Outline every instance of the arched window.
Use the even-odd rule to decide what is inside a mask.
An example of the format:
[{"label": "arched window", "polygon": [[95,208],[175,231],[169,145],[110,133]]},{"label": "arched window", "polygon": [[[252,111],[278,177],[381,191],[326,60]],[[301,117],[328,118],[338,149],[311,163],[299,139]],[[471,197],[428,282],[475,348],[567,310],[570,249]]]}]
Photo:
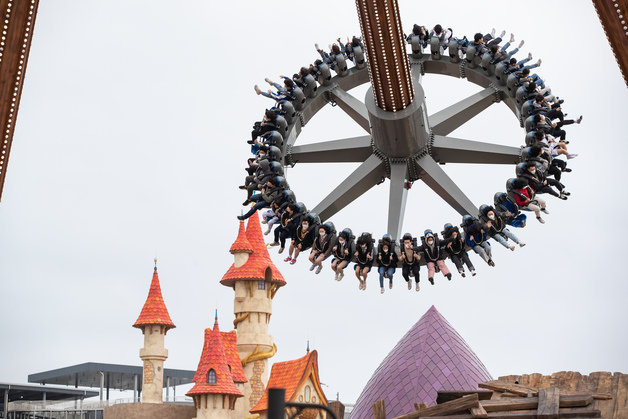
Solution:
[{"label": "arched window", "polygon": [[216,373],[215,370],[211,369],[210,369],[207,374],[207,383],[210,384],[215,385],[217,381]]},{"label": "arched window", "polygon": [[310,386],[308,385],[305,386],[305,392],[304,390],[305,396],[305,400],[306,402],[310,402],[311,392]]},{"label": "arched window", "polygon": [[272,269],[269,267],[267,267],[265,271],[265,281],[271,281],[273,276]]}]

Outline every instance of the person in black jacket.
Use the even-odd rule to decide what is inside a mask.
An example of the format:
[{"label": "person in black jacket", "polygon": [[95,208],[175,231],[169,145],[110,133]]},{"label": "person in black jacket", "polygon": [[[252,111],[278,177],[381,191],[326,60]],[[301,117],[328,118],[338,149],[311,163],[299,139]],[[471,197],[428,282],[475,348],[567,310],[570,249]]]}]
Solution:
[{"label": "person in black jacket", "polygon": [[[301,224],[297,226],[296,231],[293,237],[289,250],[288,256],[284,261],[288,262],[292,264],[296,263],[299,253],[310,248],[313,244],[317,226],[316,221],[309,213],[301,218]],[[292,257],[293,253],[295,257]]]},{"label": "person in black jacket", "polygon": [[398,259],[394,248],[394,244],[390,235],[384,235],[378,245],[377,257],[379,278],[380,283],[381,293],[384,293],[384,279],[389,277],[389,288],[392,289],[393,283],[393,276],[396,270]]},{"label": "person in black jacket", "polygon": [[451,259],[457,268],[459,273],[462,277],[466,277],[463,263],[466,265],[472,275],[475,276],[476,272],[474,266],[470,260],[467,252],[465,249],[465,243],[463,238],[459,231],[459,229],[448,223],[444,227],[442,234],[445,241],[445,247]]},{"label": "person in black jacket", "polygon": [[374,249],[372,237],[370,233],[362,233],[362,235],[357,239],[356,248],[354,255],[356,260],[355,269],[355,274],[359,281],[360,282],[359,289],[364,290],[366,289],[366,282],[367,276],[371,269],[374,259]]},{"label": "person in black jacket", "polygon": [[463,221],[461,225],[465,234],[465,244],[481,257],[488,265],[494,267],[495,265],[492,259],[492,250],[490,245],[488,242],[488,234],[484,231],[482,223],[475,218],[467,214],[468,215],[463,216]]},{"label": "person in black jacket", "polygon": [[347,228],[340,232],[335,244],[332,247],[332,255],[333,257],[331,266],[335,273],[335,280],[340,281],[344,276],[344,269],[351,261],[355,252],[354,239],[351,229]]},{"label": "person in black jacket", "polygon": [[310,254],[309,259],[312,264],[310,268],[311,271],[315,269],[315,274],[319,274],[322,269],[322,262],[330,256],[332,248],[336,240],[335,233],[335,229],[332,223],[328,222],[319,226],[317,233],[312,245],[312,250]]},{"label": "person in black jacket", "polygon": [[299,219],[300,219],[300,210],[297,204],[289,204],[282,210],[280,210],[279,225],[274,232],[274,240],[269,246],[276,246],[280,245],[279,253],[283,252],[285,248],[285,243],[287,238],[291,238],[295,234]]},{"label": "person in black jacket", "polygon": [[411,234],[407,233],[402,237],[401,244],[400,257],[402,268],[402,276],[407,282],[409,291],[412,289],[412,284],[410,277],[414,277],[416,285],[416,291],[420,291],[419,280],[419,274],[421,254],[417,245],[416,244],[416,240]]},{"label": "person in black jacket", "polygon": [[428,269],[428,279],[431,284],[434,285],[434,278],[436,266],[438,267],[442,274],[450,281],[452,276],[444,261],[446,254],[443,248],[443,244],[435,234],[430,230],[426,230],[422,238],[421,236],[422,244],[419,248],[426,262]]},{"label": "person in black jacket", "polygon": [[506,223],[493,207],[488,205],[482,205],[480,208],[479,219],[484,225],[483,229],[487,232],[488,236],[492,238],[505,247],[513,251],[515,250],[515,246],[508,243],[508,238],[521,247],[525,246],[525,243],[521,242],[516,235],[509,230],[506,226]]}]

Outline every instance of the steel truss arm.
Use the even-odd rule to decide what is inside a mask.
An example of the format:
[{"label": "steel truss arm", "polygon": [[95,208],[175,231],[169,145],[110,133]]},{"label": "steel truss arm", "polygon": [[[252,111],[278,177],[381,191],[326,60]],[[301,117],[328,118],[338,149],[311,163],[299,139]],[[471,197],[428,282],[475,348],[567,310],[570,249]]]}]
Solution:
[{"label": "steel truss arm", "polygon": [[435,135],[432,149],[436,160],[441,163],[465,163],[488,164],[516,164],[520,162],[521,152],[521,148],[468,140],[445,136]]},{"label": "steel truss arm", "polygon": [[361,136],[315,143],[291,147],[290,158],[293,163],[319,163],[332,162],[336,163],[341,162],[364,162],[373,152],[370,136]]},{"label": "steel truss arm", "polygon": [[389,196],[388,229],[388,233],[396,240],[401,237],[407,197],[406,179],[408,170],[407,162],[401,163],[391,163],[390,189]]},{"label": "steel truss arm", "polygon": [[464,124],[490,106],[491,104],[496,102],[496,90],[492,87],[488,87],[483,90],[428,117],[432,132],[437,135],[447,135]]},{"label": "steel truss arm", "polygon": [[363,163],[312,210],[318,214],[323,222],[327,220],[335,214],[355,200],[381,181],[386,175],[383,162],[374,155],[372,155]]},{"label": "steel truss arm", "polygon": [[329,90],[329,93],[336,104],[356,122],[367,132],[370,133],[370,126],[367,109],[365,104],[344,90],[339,87]]},{"label": "steel truss arm", "polygon": [[469,214],[475,216],[477,215],[478,209],[462,191],[458,187],[454,182],[444,171],[440,166],[429,154],[416,160],[417,165],[422,169],[421,176],[421,180],[459,213],[462,215]]}]

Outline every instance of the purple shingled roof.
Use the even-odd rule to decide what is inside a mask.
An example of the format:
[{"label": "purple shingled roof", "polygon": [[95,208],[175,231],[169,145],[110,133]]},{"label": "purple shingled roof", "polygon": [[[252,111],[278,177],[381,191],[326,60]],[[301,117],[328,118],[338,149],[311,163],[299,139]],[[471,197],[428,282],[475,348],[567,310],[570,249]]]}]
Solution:
[{"label": "purple shingled roof", "polygon": [[352,419],[373,418],[372,404],[384,398],[387,417],[396,417],[414,411],[414,402],[425,402],[429,405],[435,404],[438,390],[478,390],[477,383],[493,380],[486,368],[464,340],[433,305],[398,343],[379,366],[361,393],[351,414]]}]

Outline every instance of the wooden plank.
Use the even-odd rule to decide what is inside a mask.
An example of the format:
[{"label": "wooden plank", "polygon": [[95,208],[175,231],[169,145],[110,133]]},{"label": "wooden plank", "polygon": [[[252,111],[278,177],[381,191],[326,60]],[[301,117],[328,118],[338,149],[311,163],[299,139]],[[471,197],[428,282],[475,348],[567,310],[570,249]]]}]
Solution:
[{"label": "wooden plank", "polygon": [[501,393],[500,396],[504,398],[515,398],[523,397],[519,395],[514,393],[508,392],[504,392],[506,393]]},{"label": "wooden plank", "polygon": [[428,406],[426,402],[422,402],[420,403],[414,403],[415,409],[417,411],[427,408]]},{"label": "wooden plank", "polygon": [[490,400],[494,392],[490,390],[476,390],[474,391],[439,391],[437,397],[436,402],[439,404],[446,402],[471,394],[478,394],[479,400]]},{"label": "wooden plank", "polygon": [[385,401],[383,399],[378,401],[373,404],[373,411],[374,419],[386,419],[385,405]]},{"label": "wooden plank", "polygon": [[[561,410],[559,412],[559,419],[578,418],[597,418],[601,417],[600,411],[591,409],[573,409]],[[528,411],[530,412],[500,412],[488,413],[487,419],[535,419],[538,417],[536,412]],[[432,419],[473,419],[472,414],[457,414],[459,415],[436,416],[432,417]]]},{"label": "wooden plank", "polygon": [[479,402],[478,395],[474,393],[451,401],[436,405],[398,417],[397,419],[413,419],[421,417],[428,417],[451,414],[467,410],[473,407],[477,407]]},{"label": "wooden plank", "polygon": [[478,387],[483,388],[490,390],[504,392],[509,392],[528,397],[538,395],[538,389],[531,387],[518,384],[514,384],[496,380],[483,383],[478,384]]},{"label": "wooden plank", "polygon": [[581,395],[568,395],[560,394],[560,408],[575,407],[583,407],[588,406],[593,402],[594,398],[590,395],[583,394]]},{"label": "wooden plank", "polygon": [[487,418],[488,414],[481,404],[477,405],[479,406],[470,409],[471,415],[474,418]]},{"label": "wooden plank", "polygon": [[560,403],[560,390],[556,387],[549,387],[551,388],[543,389],[539,390],[538,403],[537,414],[538,418],[547,419],[558,419],[558,415]]},{"label": "wooden plank", "polygon": [[482,401],[481,404],[486,411],[488,412],[509,411],[518,410],[537,409],[538,405],[538,397],[524,397],[526,398],[519,397],[521,398],[507,399],[502,399],[490,400]]}]

